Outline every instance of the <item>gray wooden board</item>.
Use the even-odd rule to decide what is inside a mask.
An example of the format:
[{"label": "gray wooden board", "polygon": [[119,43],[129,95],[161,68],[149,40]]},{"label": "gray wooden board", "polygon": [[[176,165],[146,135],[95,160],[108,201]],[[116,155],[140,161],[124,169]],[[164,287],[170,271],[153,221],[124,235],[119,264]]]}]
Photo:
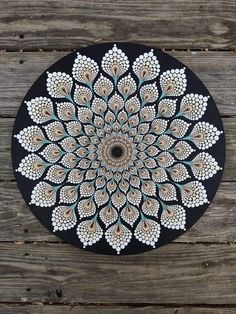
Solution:
[{"label": "gray wooden board", "polygon": [[[115,313],[204,314],[236,313],[236,213],[235,209],[236,197],[236,78],[235,74],[236,58],[236,2],[232,0],[187,1],[151,0],[103,1],[49,0],[39,2],[35,0],[0,0],[0,86],[0,314],[7,314],[102,313]],[[134,256],[103,256],[85,252],[62,242],[43,227],[26,206],[17,187],[11,167],[10,152],[10,142],[13,123],[21,101],[32,84],[43,71],[71,50],[105,41],[131,41],[169,50],[175,49],[183,51],[167,51],[195,72],[207,87],[215,100],[223,120],[226,136],[226,165],[222,182],[213,202],[202,218],[188,231],[172,243],[157,250]],[[223,50],[221,51],[198,51],[205,48]],[[197,51],[186,51],[192,49]]]},{"label": "gray wooden board", "polygon": [[235,314],[236,310],[236,307],[221,307],[223,306],[215,307],[210,306],[206,307],[202,306],[198,307],[190,306],[172,306],[174,307],[166,306],[137,306],[105,305],[72,305],[65,305],[61,304],[53,305],[44,305],[39,303],[41,302],[35,302],[40,304],[33,305],[25,304],[18,305],[0,304],[0,313],[3,314],[69,314],[133,314],[139,314],[143,313],[150,314],[212,314]]},{"label": "gray wooden board", "polygon": [[172,243],[158,249],[143,254],[124,256],[117,256],[99,255],[87,252],[63,243],[8,243],[0,242],[0,302],[58,302],[113,303],[188,304],[235,304],[236,288],[236,258],[235,254],[236,244],[198,244]]},{"label": "gray wooden board", "polygon": [[185,49],[202,48],[235,49],[236,45],[235,33],[236,17],[236,4],[234,0],[210,0],[206,1],[162,0],[157,1],[129,0],[124,1],[110,0],[95,1],[57,0],[40,1],[36,0],[1,0],[0,23],[0,40],[2,49],[15,50],[23,49],[32,51],[39,48],[48,50],[55,49],[72,49],[102,41],[131,41],[148,44],[157,47]]}]

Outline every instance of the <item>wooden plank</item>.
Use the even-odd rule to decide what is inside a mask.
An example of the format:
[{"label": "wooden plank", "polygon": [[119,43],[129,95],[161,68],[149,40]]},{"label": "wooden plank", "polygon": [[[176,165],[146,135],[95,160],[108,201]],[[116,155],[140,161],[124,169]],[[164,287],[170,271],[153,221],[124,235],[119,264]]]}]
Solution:
[{"label": "wooden plank", "polygon": [[172,307],[168,306],[127,306],[115,305],[111,306],[97,305],[93,306],[89,305],[88,306],[76,305],[65,305],[61,304],[55,305],[38,305],[18,304],[14,305],[4,304],[0,304],[0,310],[2,314],[56,314],[110,314],[139,314],[143,313],[154,314],[216,314],[235,314],[236,310],[236,307],[216,307],[208,306],[210,307],[178,306]]},{"label": "wooden plank", "polygon": [[39,1],[35,0],[28,1],[12,0],[1,0],[1,6],[5,9],[0,11],[0,35],[1,49],[17,50],[22,49],[30,50],[39,48],[48,49],[75,49],[101,40],[110,41],[133,41],[150,44],[156,47],[187,49],[192,48],[234,49],[236,45],[235,36],[235,19],[236,5],[234,0],[226,0],[192,1],[176,0],[173,6],[172,0],[162,0],[158,1],[150,0],[146,1],[140,0],[112,1],[82,1],[68,0],[66,3],[62,0]]},{"label": "wooden plank", "polygon": [[[189,230],[176,240],[176,242],[187,243],[197,243],[201,242],[208,243],[236,243],[236,214],[235,207],[236,201],[235,197],[236,189],[236,183],[232,183],[222,182],[213,202],[200,220]],[[2,182],[0,185],[0,241],[43,241],[58,242],[60,239],[43,227],[25,204],[15,182]]]},{"label": "wooden plank", "polygon": [[[42,72],[44,71],[52,64],[69,52],[50,52],[20,53],[0,52],[0,73],[5,74],[0,76],[0,116],[7,117],[15,117],[18,109],[23,98],[30,87]],[[203,52],[199,51],[192,52],[184,51],[174,51],[169,53],[180,60],[196,73],[200,77],[211,93],[215,100],[220,111],[221,115],[236,115],[236,89],[235,91],[236,80],[234,68],[236,64],[236,52],[213,52],[207,51]]]},{"label": "wooden plank", "polygon": [[[0,150],[0,179],[3,181],[10,181],[15,179],[13,174],[11,160],[11,135],[14,122],[14,119],[10,118],[0,118],[0,143],[1,141]],[[226,139],[226,158],[225,169],[223,175],[223,180],[230,181],[228,180],[235,181],[236,173],[236,117],[234,118],[223,118],[223,122],[225,131]]]},{"label": "wooden plank", "polygon": [[174,243],[153,251],[131,256],[114,256],[98,255],[86,252],[65,244],[20,244],[0,243],[0,302],[53,302],[106,303],[110,304],[114,303],[131,304],[139,303],[152,304],[205,304],[210,305],[235,304],[236,294],[236,257],[235,253],[236,245],[216,244],[207,245],[199,244],[192,245]]}]

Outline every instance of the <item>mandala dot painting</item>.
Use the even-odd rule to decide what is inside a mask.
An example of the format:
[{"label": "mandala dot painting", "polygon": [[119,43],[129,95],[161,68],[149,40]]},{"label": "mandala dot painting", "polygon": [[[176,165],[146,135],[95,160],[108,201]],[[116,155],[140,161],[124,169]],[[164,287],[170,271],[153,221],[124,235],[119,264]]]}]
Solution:
[{"label": "mandala dot painting", "polygon": [[214,101],[203,84],[189,69],[176,59],[163,52],[140,45],[125,43],[108,43],[89,47],[68,55],[60,60],[43,73],[28,92],[18,112],[13,131],[12,146],[13,167],[18,185],[24,199],[32,211],[42,223],[64,241],[93,252],[108,254],[135,254],[159,247],[174,240],[193,225],[200,217],[213,199],[221,179],[224,162],[225,145],[222,123]]}]

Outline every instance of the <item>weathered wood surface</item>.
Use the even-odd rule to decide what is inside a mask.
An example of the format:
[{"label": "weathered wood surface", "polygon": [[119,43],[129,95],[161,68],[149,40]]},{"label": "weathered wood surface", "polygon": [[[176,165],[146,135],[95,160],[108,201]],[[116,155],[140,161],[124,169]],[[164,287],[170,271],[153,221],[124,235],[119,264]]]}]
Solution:
[{"label": "weathered wood surface", "polygon": [[[0,118],[0,181],[7,181],[14,180],[14,177],[11,162],[11,135],[14,122],[14,118]],[[236,126],[235,128],[236,122],[236,117],[234,118],[224,118],[223,121],[225,131],[226,139],[226,158],[225,169],[223,175],[223,181],[230,181],[228,180],[235,181],[236,179]]]},{"label": "weathered wood surface", "polygon": [[[213,202],[200,220],[190,229],[174,242],[187,243],[236,243],[236,209],[235,211],[236,201],[235,195],[236,187],[236,183],[231,183],[225,182],[221,184]],[[18,241],[40,241],[60,242],[61,240],[44,228],[31,212],[24,202],[15,182],[2,182],[0,185],[0,236],[1,242]]]},{"label": "weathered wood surface", "polygon": [[236,17],[236,5],[234,0],[226,0],[190,1],[178,0],[174,1],[168,0],[150,0],[102,1],[52,0],[45,1],[31,0],[1,0],[0,23],[0,40],[2,49],[15,50],[23,49],[27,50],[38,49],[72,49],[77,48],[100,41],[134,41],[159,47],[184,49],[185,48],[211,48],[232,49],[236,47],[235,31]]},{"label": "weathered wood surface", "polygon": [[[21,102],[28,90],[41,73],[47,69],[52,64],[69,52],[37,52],[31,53],[21,52],[0,52],[0,77],[0,116],[5,117],[15,117]],[[236,53],[233,51],[216,52],[206,51],[172,51],[167,53],[169,53],[181,61],[198,75],[209,90],[216,102],[222,116],[236,115],[235,107],[236,105],[236,78],[235,74],[236,60]]]},{"label": "weathered wood surface", "polygon": [[65,305],[61,304],[53,305],[27,305],[29,304],[15,305],[4,304],[0,306],[0,313],[5,314],[27,314],[31,313],[36,314],[88,314],[137,314],[145,313],[150,314],[235,314],[236,310],[236,307],[216,307],[208,306],[210,307],[176,306],[171,307],[169,306],[129,306],[113,305],[115,306],[107,305],[90,305],[86,306],[78,305]]},{"label": "weathered wood surface", "polygon": [[218,304],[235,304],[236,286],[236,244],[183,244],[173,243],[156,250],[133,256],[114,256],[98,255],[80,250],[69,245],[61,243],[14,244],[1,242],[0,247],[0,302],[62,302],[106,303],[110,304],[114,303],[175,304]]},{"label": "weathered wood surface", "polygon": [[[104,1],[50,0],[40,1],[0,0],[0,122],[0,314],[17,314],[112,313],[204,314],[236,313],[236,120],[236,78],[235,74],[236,56],[236,2],[232,0],[187,1],[179,0],[150,0]],[[141,43],[158,48],[183,50],[168,52],[192,69],[202,80],[214,97],[222,117],[226,135],[226,162],[223,180],[213,202],[202,218],[189,230],[174,242],[159,249],[133,256],[105,256],[88,253],[64,243],[44,228],[26,206],[17,187],[11,167],[10,142],[14,118],[24,96],[32,84],[45,69],[71,51],[94,43],[107,41],[128,41]],[[206,48],[212,50],[219,49],[223,51],[197,51]]]}]

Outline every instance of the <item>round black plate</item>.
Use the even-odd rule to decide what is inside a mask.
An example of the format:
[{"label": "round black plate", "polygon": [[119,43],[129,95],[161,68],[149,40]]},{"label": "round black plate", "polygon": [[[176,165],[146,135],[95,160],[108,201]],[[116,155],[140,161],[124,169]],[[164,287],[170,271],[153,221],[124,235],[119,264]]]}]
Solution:
[{"label": "round black plate", "polygon": [[165,53],[145,46],[127,43],[108,43],[88,47],[68,55],[57,62],[42,74],[27,93],[17,115],[13,131],[12,146],[13,167],[19,188],[26,203],[39,220],[50,230],[64,241],[93,252],[107,254],[135,254],[159,247],[174,240],[198,220],[212,201],[220,182],[224,162],[225,146],[222,122],[214,101],[200,79],[179,61]]}]

